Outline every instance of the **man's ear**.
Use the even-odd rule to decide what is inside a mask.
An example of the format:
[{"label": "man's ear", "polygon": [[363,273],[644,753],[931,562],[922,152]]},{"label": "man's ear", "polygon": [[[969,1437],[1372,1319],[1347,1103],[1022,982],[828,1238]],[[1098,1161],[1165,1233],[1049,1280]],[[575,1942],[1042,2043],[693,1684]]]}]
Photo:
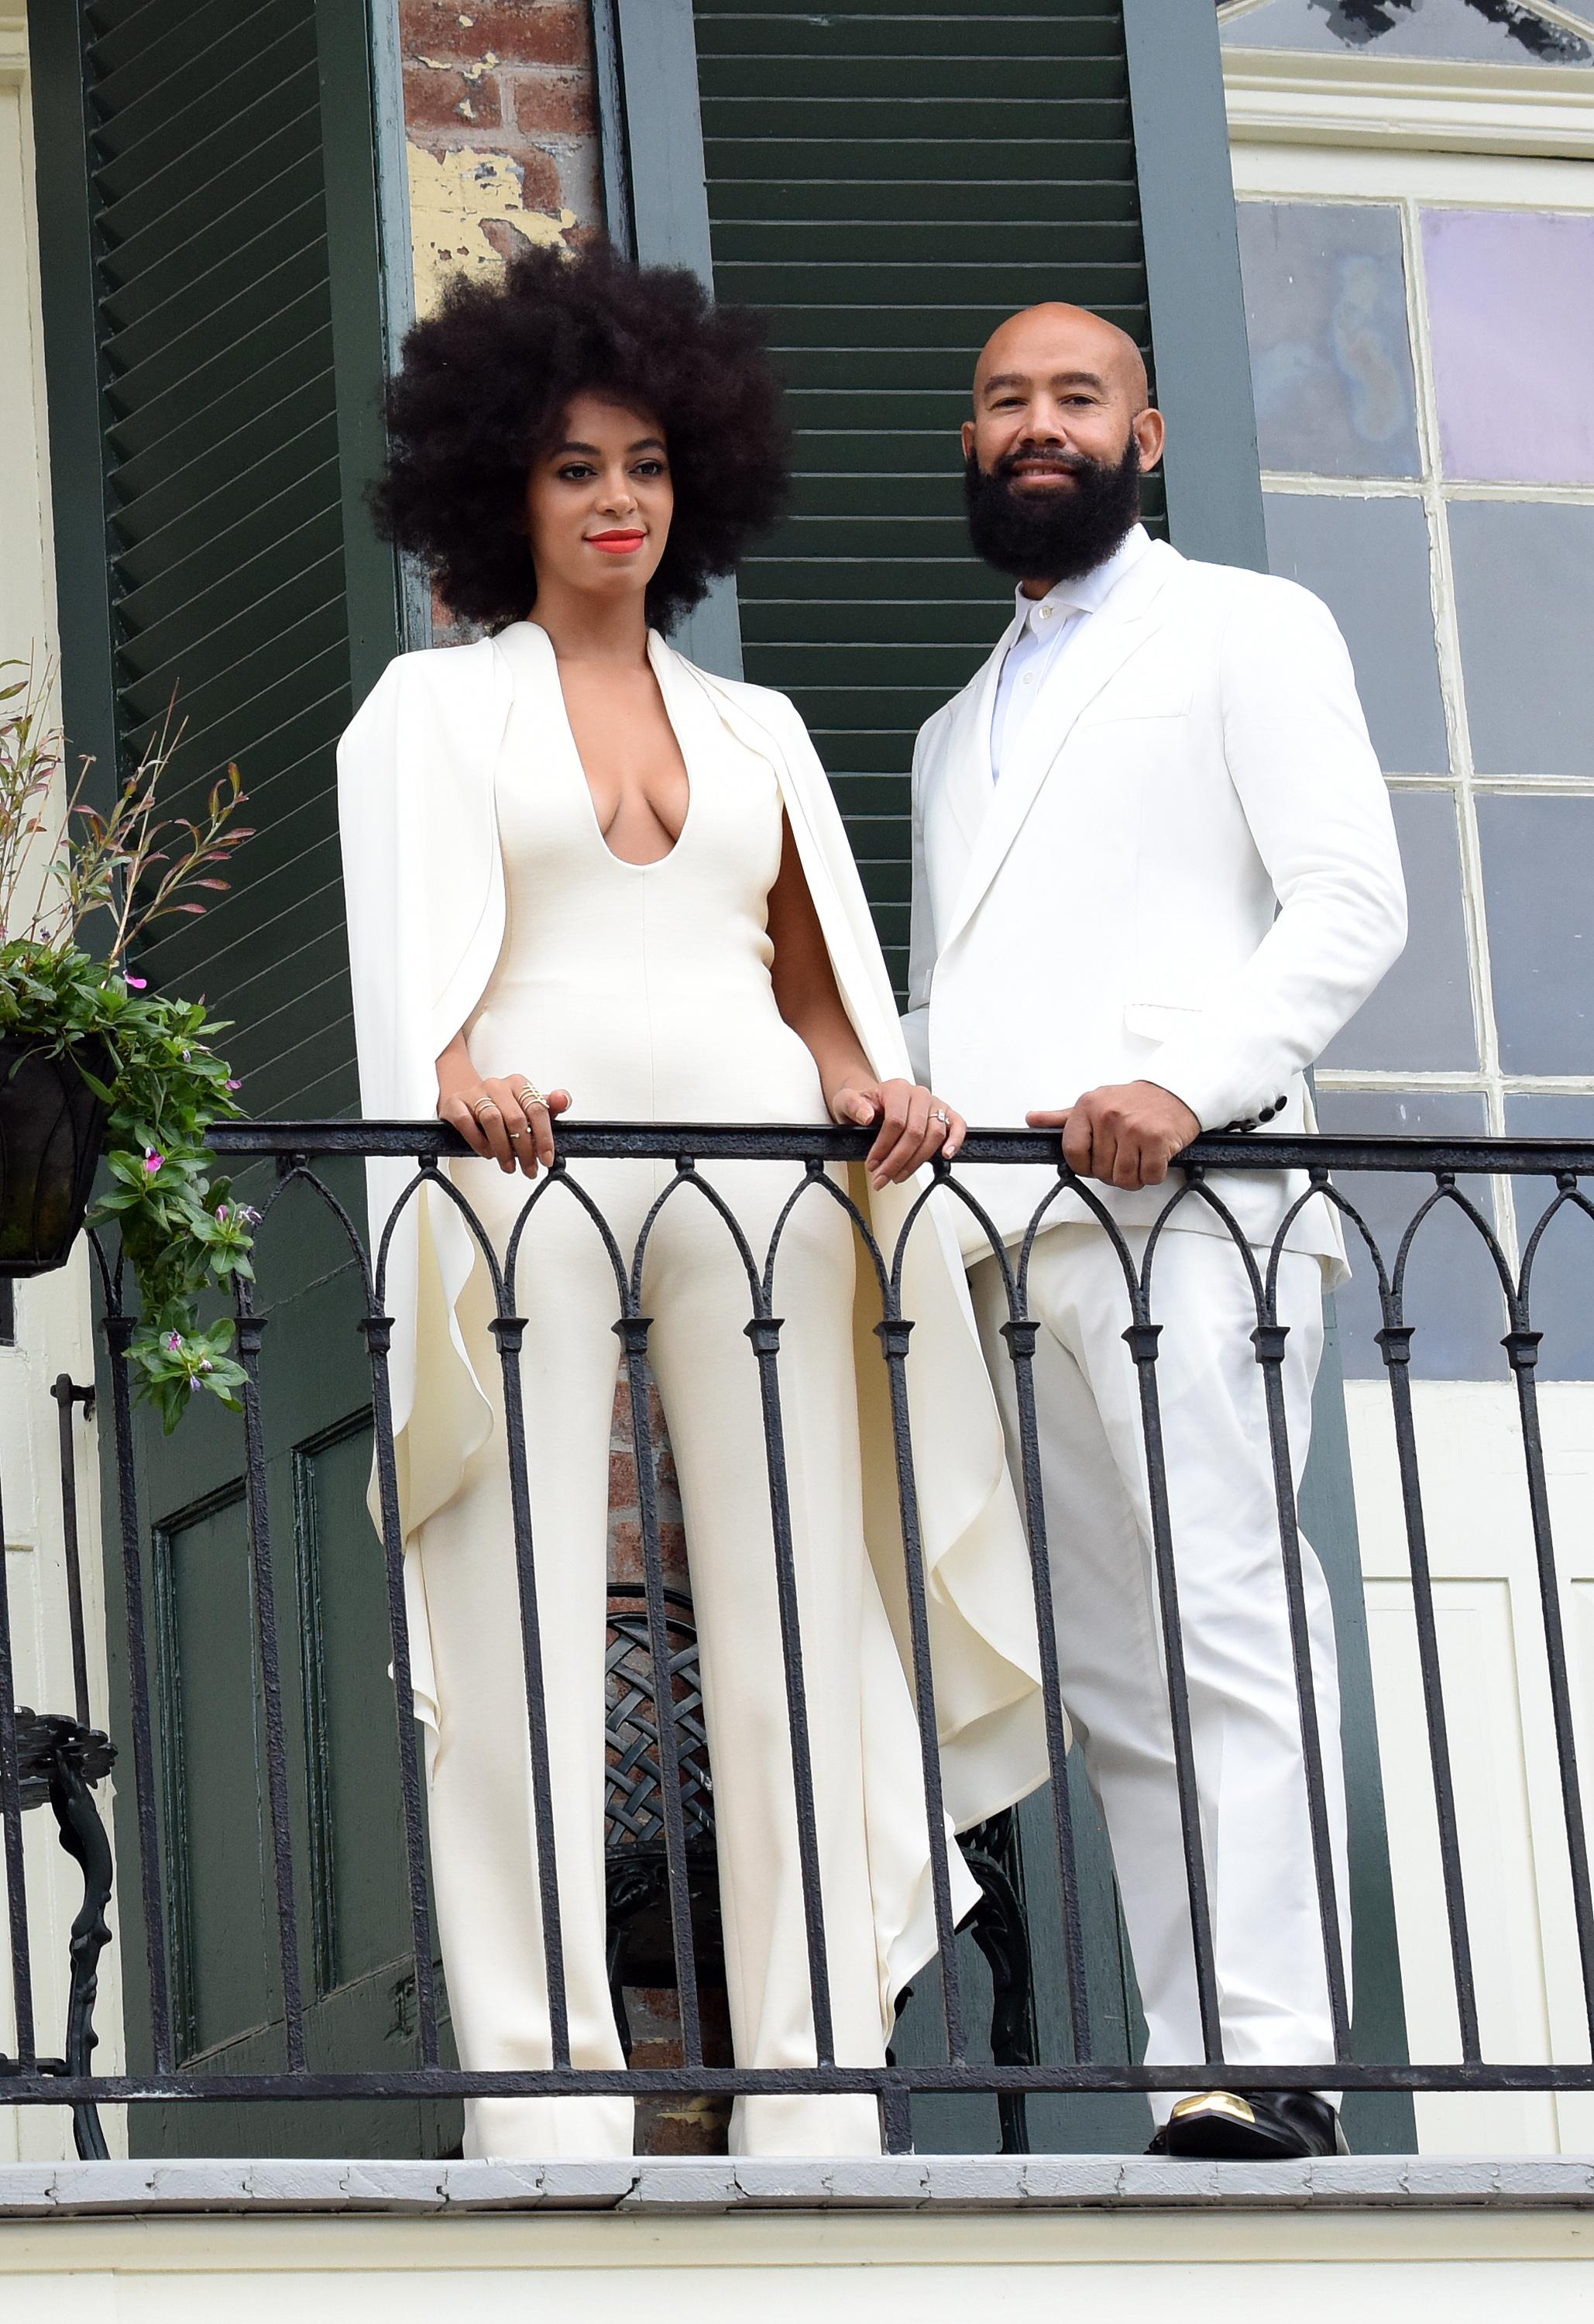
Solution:
[{"label": "man's ear", "polygon": [[1161,461],[1166,443],[1166,429],[1161,413],[1151,407],[1138,414],[1133,423],[1133,431],[1139,447],[1141,474],[1152,473]]},{"label": "man's ear", "polygon": [[972,456],[973,450],[975,429],[973,420],[967,420],[962,425],[961,434],[962,447],[965,462]]}]

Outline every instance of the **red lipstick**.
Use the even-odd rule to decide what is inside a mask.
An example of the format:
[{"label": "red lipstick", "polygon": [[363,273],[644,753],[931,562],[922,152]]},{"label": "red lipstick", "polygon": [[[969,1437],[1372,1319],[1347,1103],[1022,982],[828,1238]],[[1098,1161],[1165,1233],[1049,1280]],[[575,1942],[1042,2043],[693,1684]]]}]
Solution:
[{"label": "red lipstick", "polygon": [[588,544],[606,554],[618,556],[635,553],[644,543],[646,536],[642,530],[635,529],[615,529],[595,536],[587,536]]}]

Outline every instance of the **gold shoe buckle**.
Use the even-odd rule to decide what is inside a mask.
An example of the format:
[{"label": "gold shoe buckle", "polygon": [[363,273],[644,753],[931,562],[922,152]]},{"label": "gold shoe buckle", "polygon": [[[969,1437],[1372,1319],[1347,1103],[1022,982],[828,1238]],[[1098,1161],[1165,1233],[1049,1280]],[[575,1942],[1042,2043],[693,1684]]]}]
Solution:
[{"label": "gold shoe buckle", "polygon": [[1184,2122],[1200,2118],[1221,2117],[1247,2126],[1255,2126],[1255,2110],[1243,2098],[1227,2090],[1212,2090],[1190,2096],[1180,2101],[1171,2108],[1170,2119]]}]

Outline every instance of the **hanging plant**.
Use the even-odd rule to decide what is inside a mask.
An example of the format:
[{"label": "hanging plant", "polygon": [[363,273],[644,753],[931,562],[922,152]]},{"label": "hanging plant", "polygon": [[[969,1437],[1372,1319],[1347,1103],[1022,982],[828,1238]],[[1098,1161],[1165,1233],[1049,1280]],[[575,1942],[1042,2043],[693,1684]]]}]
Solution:
[{"label": "hanging plant", "polygon": [[158,788],[181,734],[169,718],[106,812],[85,800],[88,761],[62,801],[63,742],[41,707],[49,686],[23,664],[0,662],[0,1131],[6,1175],[0,1194],[0,1273],[34,1273],[62,1262],[81,1219],[101,1142],[110,1180],[91,1218],[116,1223],[139,1288],[141,1315],[129,1348],[137,1396],[158,1407],[169,1433],[201,1391],[236,1409],[244,1372],[232,1355],[233,1320],[201,1321],[201,1302],[249,1276],[253,1211],[233,1202],[228,1180],[213,1176],[206,1139],[213,1122],[239,1113],[237,1083],[212,1044],[226,1027],[208,1019],[204,1004],[152,993],[132,967],[141,938],[167,918],[202,914],[205,896],[229,887],[221,872],[249,832],[233,820],[244,798],[235,767],[211,789],[203,818],[158,817]]}]

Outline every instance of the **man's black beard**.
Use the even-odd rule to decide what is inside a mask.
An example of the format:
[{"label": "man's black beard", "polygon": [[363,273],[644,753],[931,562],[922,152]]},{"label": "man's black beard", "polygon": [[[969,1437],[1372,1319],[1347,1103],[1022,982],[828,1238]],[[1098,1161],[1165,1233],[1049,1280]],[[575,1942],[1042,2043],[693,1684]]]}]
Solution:
[{"label": "man's black beard", "polygon": [[1115,466],[1083,456],[1057,456],[1076,478],[1073,487],[1015,486],[1013,455],[1003,456],[990,471],[982,469],[971,451],[965,466],[965,508],[972,543],[977,554],[996,569],[1021,579],[1045,579],[1052,583],[1081,578],[1110,556],[1140,517],[1139,445],[1131,432],[1122,459]]}]

